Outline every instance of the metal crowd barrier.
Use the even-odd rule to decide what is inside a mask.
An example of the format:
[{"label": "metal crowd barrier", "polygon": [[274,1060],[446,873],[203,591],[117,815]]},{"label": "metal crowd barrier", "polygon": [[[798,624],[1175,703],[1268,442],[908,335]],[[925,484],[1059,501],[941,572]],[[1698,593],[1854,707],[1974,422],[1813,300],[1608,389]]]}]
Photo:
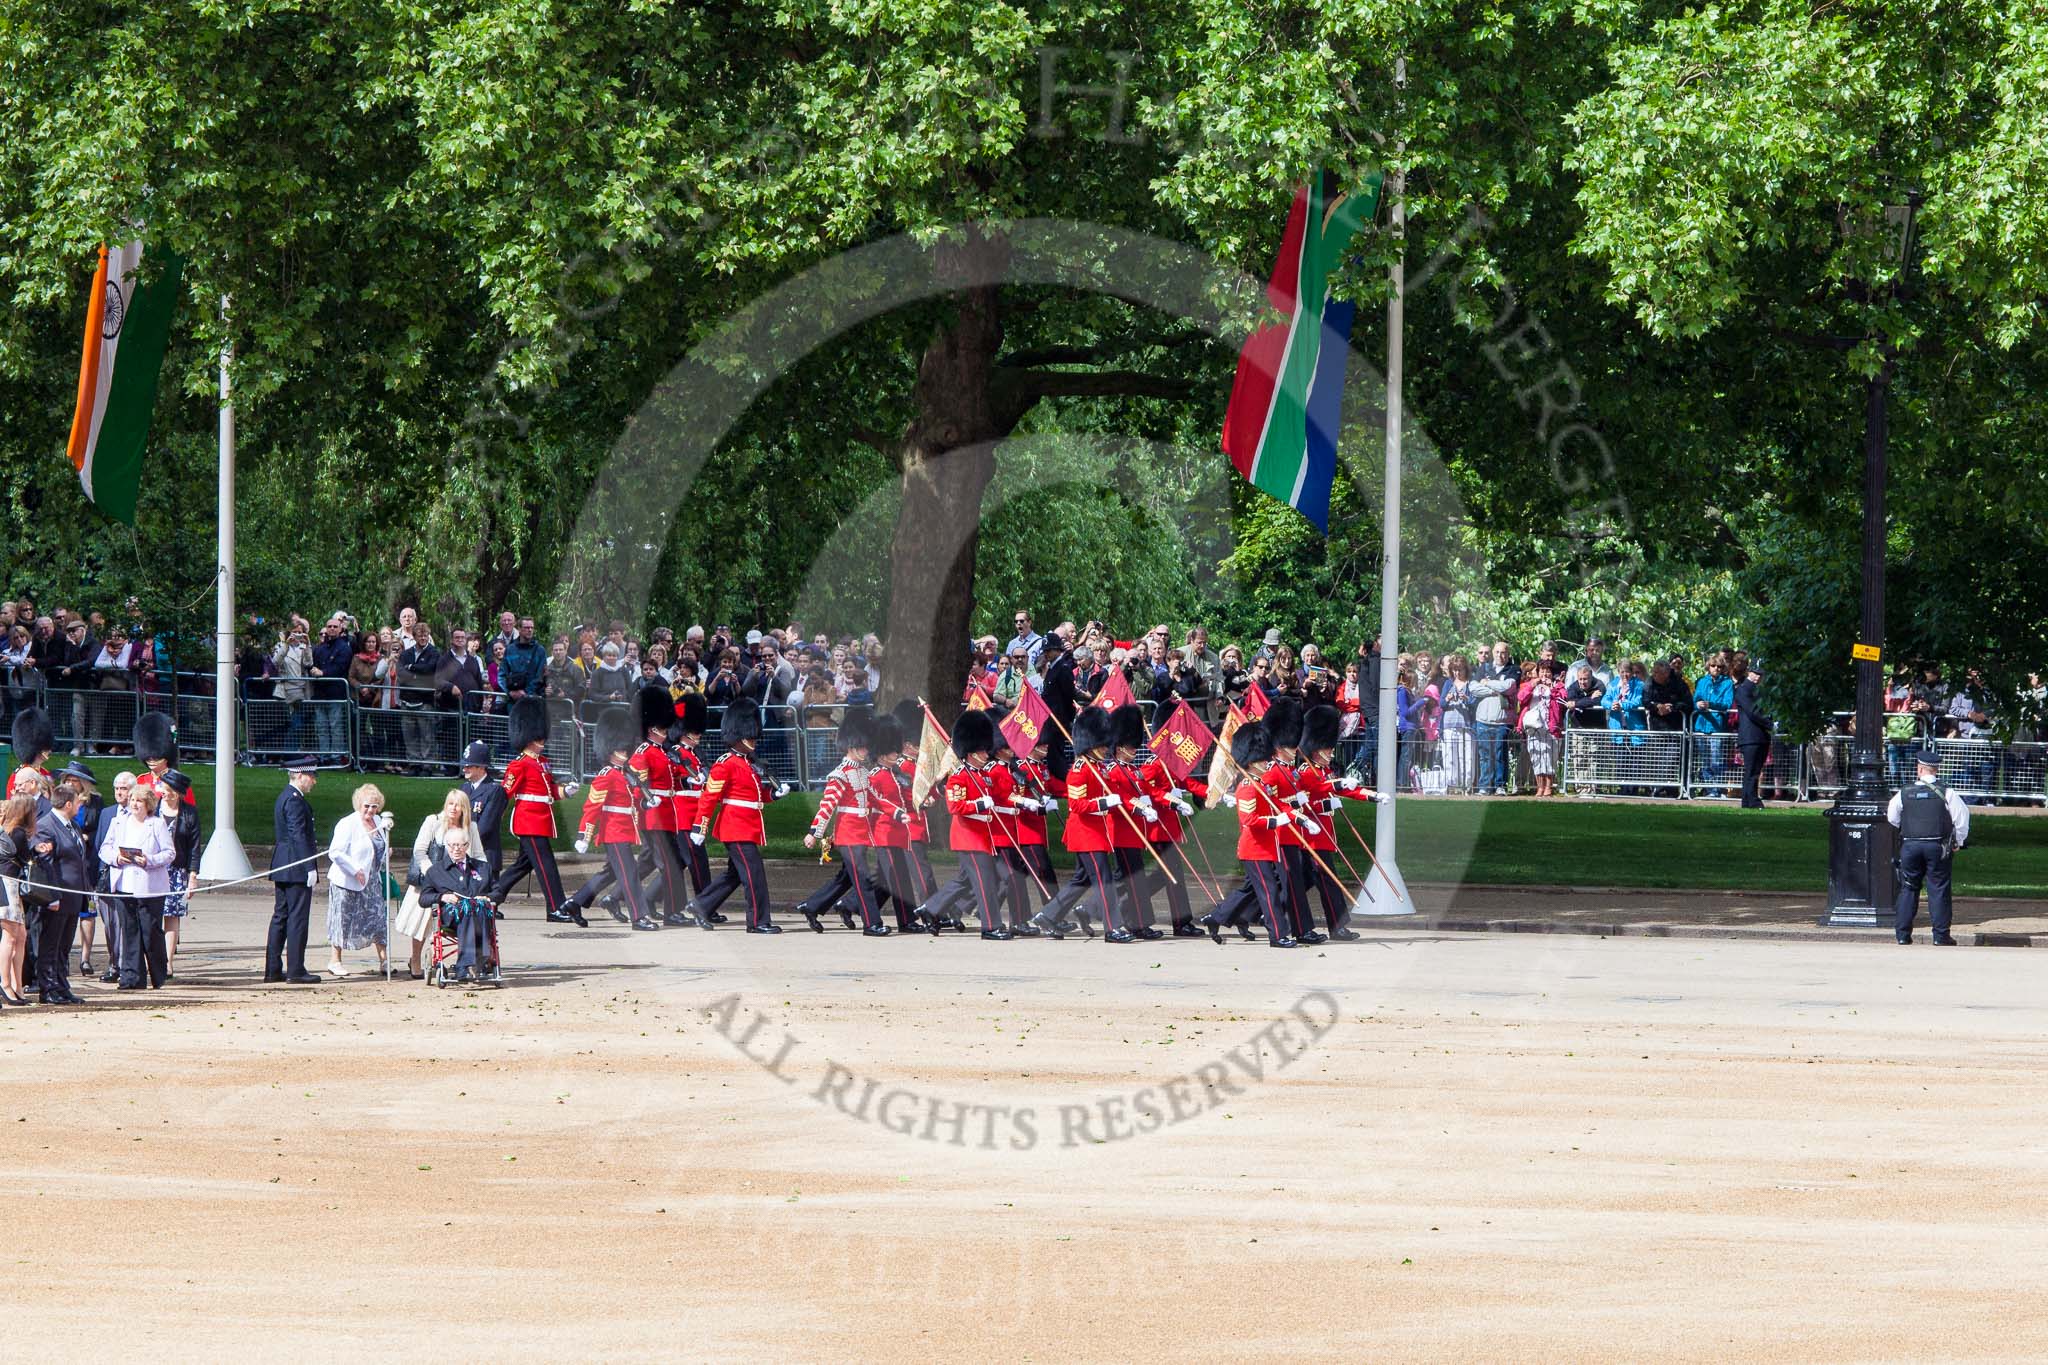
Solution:
[{"label": "metal crowd barrier", "polygon": [[1686,732],[1676,731],[1574,729],[1566,732],[1566,769],[1569,790],[1625,793],[1666,792],[1674,796],[1687,794],[1689,773]]}]

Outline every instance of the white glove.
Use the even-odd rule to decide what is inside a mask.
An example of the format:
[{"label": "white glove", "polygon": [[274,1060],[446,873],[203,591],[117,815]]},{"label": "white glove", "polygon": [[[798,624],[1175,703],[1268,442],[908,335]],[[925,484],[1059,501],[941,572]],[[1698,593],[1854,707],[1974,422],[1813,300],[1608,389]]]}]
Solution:
[{"label": "white glove", "polygon": [[581,784],[577,783],[571,783],[563,788],[563,795],[564,799],[575,796],[581,789]]},{"label": "white glove", "polygon": [[1225,793],[1220,799],[1222,805],[1227,808],[1235,809],[1238,804],[1236,797],[1230,793]]},{"label": "white glove", "polygon": [[1122,806],[1123,802],[1121,796],[1116,793],[1108,793],[1100,798],[1101,809],[1108,810]]},{"label": "white glove", "polygon": [[1159,817],[1154,810],[1148,806],[1141,809],[1140,813],[1145,823],[1149,824],[1158,823]]},{"label": "white glove", "polygon": [[1021,796],[1014,799],[1019,808],[1034,812],[1040,811],[1040,802],[1034,798]]},{"label": "white glove", "polygon": [[650,796],[646,799],[644,804],[646,809],[653,810],[657,810],[661,808],[663,804],[663,798]]},{"label": "white glove", "polygon": [[692,844],[700,847],[704,845],[706,841],[705,835],[702,831],[696,830],[692,830],[689,836]]},{"label": "white glove", "polygon": [[817,843],[817,835],[815,831],[810,831],[804,836],[803,845],[807,850],[815,847]]},{"label": "white glove", "polygon": [[1293,816],[1282,810],[1272,817],[1275,829],[1285,827],[1293,823]]},{"label": "white glove", "polygon": [[388,810],[378,816],[377,822],[380,829],[388,832],[395,825],[395,818]]},{"label": "white glove", "polygon": [[1288,804],[1298,807],[1305,806],[1309,800],[1308,794],[1298,791],[1288,796]]},{"label": "white glove", "polygon": [[579,854],[584,854],[588,852],[590,846],[590,842],[588,836],[580,834],[574,842],[574,847]]},{"label": "white glove", "polygon": [[1192,805],[1187,800],[1175,799],[1170,803],[1183,815],[1192,816],[1194,812]]},{"label": "white glove", "polygon": [[976,799],[973,804],[974,808],[987,812],[993,812],[995,805],[992,797],[983,796]]},{"label": "white glove", "polygon": [[1373,799],[1376,803],[1389,804],[1395,800],[1393,791],[1381,791],[1374,793]]},{"label": "white glove", "polygon": [[1363,784],[1356,776],[1347,775],[1337,780],[1336,787],[1341,790],[1348,791],[1355,791]]},{"label": "white glove", "polygon": [[316,866],[309,870],[309,875],[308,886],[309,892],[318,888],[320,876]]},{"label": "white glove", "polygon": [[906,825],[910,822],[910,816],[908,812],[900,809],[893,814],[896,820]]},{"label": "white glove", "polygon": [[780,799],[787,796],[792,789],[790,784],[785,783],[778,783],[773,792],[774,799]]},{"label": "white glove", "polygon": [[1045,812],[1050,813],[1058,810],[1059,804],[1057,799],[1051,797],[1047,797],[1042,800],[1042,808]]},{"label": "white glove", "polygon": [[1296,823],[1310,835],[1317,835],[1323,832],[1322,824],[1306,814],[1296,816]]}]

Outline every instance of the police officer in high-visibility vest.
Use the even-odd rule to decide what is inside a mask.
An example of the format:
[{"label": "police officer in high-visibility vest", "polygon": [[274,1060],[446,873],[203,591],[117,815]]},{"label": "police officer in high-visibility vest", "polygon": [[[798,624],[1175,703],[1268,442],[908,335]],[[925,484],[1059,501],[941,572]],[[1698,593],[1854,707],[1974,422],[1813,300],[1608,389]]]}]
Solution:
[{"label": "police officer in high-visibility vest", "polygon": [[1931,747],[1921,749],[1916,758],[1917,782],[1891,796],[1886,819],[1899,831],[1899,849],[1896,856],[1895,937],[1899,944],[1910,943],[1922,882],[1926,884],[1933,943],[1952,947],[1955,942],[1950,932],[1952,914],[1951,875],[1953,853],[1967,843],[1970,814],[1962,799],[1938,786],[1940,755]]}]

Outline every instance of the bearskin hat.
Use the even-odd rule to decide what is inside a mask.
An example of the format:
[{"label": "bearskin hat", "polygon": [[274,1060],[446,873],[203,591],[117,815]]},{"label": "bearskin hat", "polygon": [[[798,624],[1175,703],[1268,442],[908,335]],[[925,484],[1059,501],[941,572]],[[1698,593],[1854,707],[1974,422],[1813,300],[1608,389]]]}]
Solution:
[{"label": "bearskin hat", "polygon": [[1264,720],[1254,721],[1239,728],[1232,737],[1230,747],[1232,760],[1241,769],[1248,772],[1253,764],[1269,761],[1274,757],[1275,748],[1272,735]]},{"label": "bearskin hat", "polygon": [[595,726],[594,752],[597,757],[609,760],[610,755],[616,752],[632,753],[638,746],[643,731],[635,728],[633,714],[626,708],[605,709],[599,716]]},{"label": "bearskin hat", "polygon": [[838,728],[838,743],[842,752],[849,752],[855,749],[869,747],[871,743],[871,722],[850,708],[843,717]]},{"label": "bearskin hat", "polygon": [[896,755],[904,745],[902,727],[893,716],[883,715],[874,719],[870,732],[870,745],[872,754],[877,758]]},{"label": "bearskin hat", "polygon": [[962,714],[956,723],[952,736],[952,747],[956,757],[963,759],[973,752],[993,753],[995,745],[995,724],[986,711],[967,711]]},{"label": "bearskin hat", "polygon": [[1273,700],[1262,720],[1267,729],[1275,749],[1298,748],[1302,737],[1303,707],[1299,700],[1284,696]]},{"label": "bearskin hat", "polygon": [[1334,749],[1337,744],[1342,715],[1334,705],[1318,705],[1308,709],[1303,716],[1300,747],[1306,752],[1314,753]]},{"label": "bearskin hat", "polygon": [[669,728],[669,737],[672,742],[679,741],[682,736],[690,734],[702,735],[708,728],[708,705],[700,693],[691,693],[684,696],[676,706],[676,718]]},{"label": "bearskin hat", "polygon": [[739,698],[726,706],[721,723],[721,737],[728,748],[738,747],[743,741],[759,741],[762,731],[760,709],[757,703],[747,698]]},{"label": "bearskin hat", "polygon": [[513,702],[508,713],[508,741],[514,752],[522,752],[532,744],[545,742],[548,730],[548,711],[544,699],[529,696]]},{"label": "bearskin hat", "polygon": [[1144,748],[1148,740],[1141,708],[1133,704],[1125,704],[1115,708],[1111,715],[1116,747],[1135,749]]},{"label": "bearskin hat", "polygon": [[1116,740],[1116,724],[1110,712],[1092,705],[1082,708],[1074,721],[1072,729],[1072,744],[1076,753],[1085,754],[1094,750],[1113,746]]},{"label": "bearskin hat", "polygon": [[144,712],[135,722],[132,734],[135,756],[138,761],[165,760],[173,767],[177,766],[178,756],[175,734],[169,716],[155,712]]},{"label": "bearskin hat", "polygon": [[676,719],[675,702],[666,686],[644,686],[638,690],[634,702],[635,721],[642,736],[651,728],[666,732]]},{"label": "bearskin hat", "polygon": [[25,707],[17,713],[13,721],[11,739],[14,759],[17,764],[24,765],[37,761],[51,753],[55,742],[52,724],[45,711],[37,707]]}]

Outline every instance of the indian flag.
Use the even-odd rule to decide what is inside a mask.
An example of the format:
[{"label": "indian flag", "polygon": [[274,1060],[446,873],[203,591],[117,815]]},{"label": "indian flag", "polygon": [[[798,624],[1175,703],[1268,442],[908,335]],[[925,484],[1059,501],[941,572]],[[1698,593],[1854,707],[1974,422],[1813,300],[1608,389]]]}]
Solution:
[{"label": "indian flag", "polygon": [[165,251],[160,270],[152,260],[153,280],[142,284],[143,243],[139,240],[113,251],[102,246],[89,300],[75,412],[67,450],[88,498],[114,519],[133,525],[143,454],[179,287],[182,261]]},{"label": "indian flag", "polygon": [[1331,299],[1326,283],[1353,234],[1376,216],[1381,178],[1376,172],[1359,193],[1337,192],[1327,175],[1296,194],[1267,291],[1268,301],[1286,320],[1256,330],[1243,345],[1226,415],[1222,445],[1238,473],[1263,492],[1292,506],[1327,534],[1345,364],[1355,306]]}]

